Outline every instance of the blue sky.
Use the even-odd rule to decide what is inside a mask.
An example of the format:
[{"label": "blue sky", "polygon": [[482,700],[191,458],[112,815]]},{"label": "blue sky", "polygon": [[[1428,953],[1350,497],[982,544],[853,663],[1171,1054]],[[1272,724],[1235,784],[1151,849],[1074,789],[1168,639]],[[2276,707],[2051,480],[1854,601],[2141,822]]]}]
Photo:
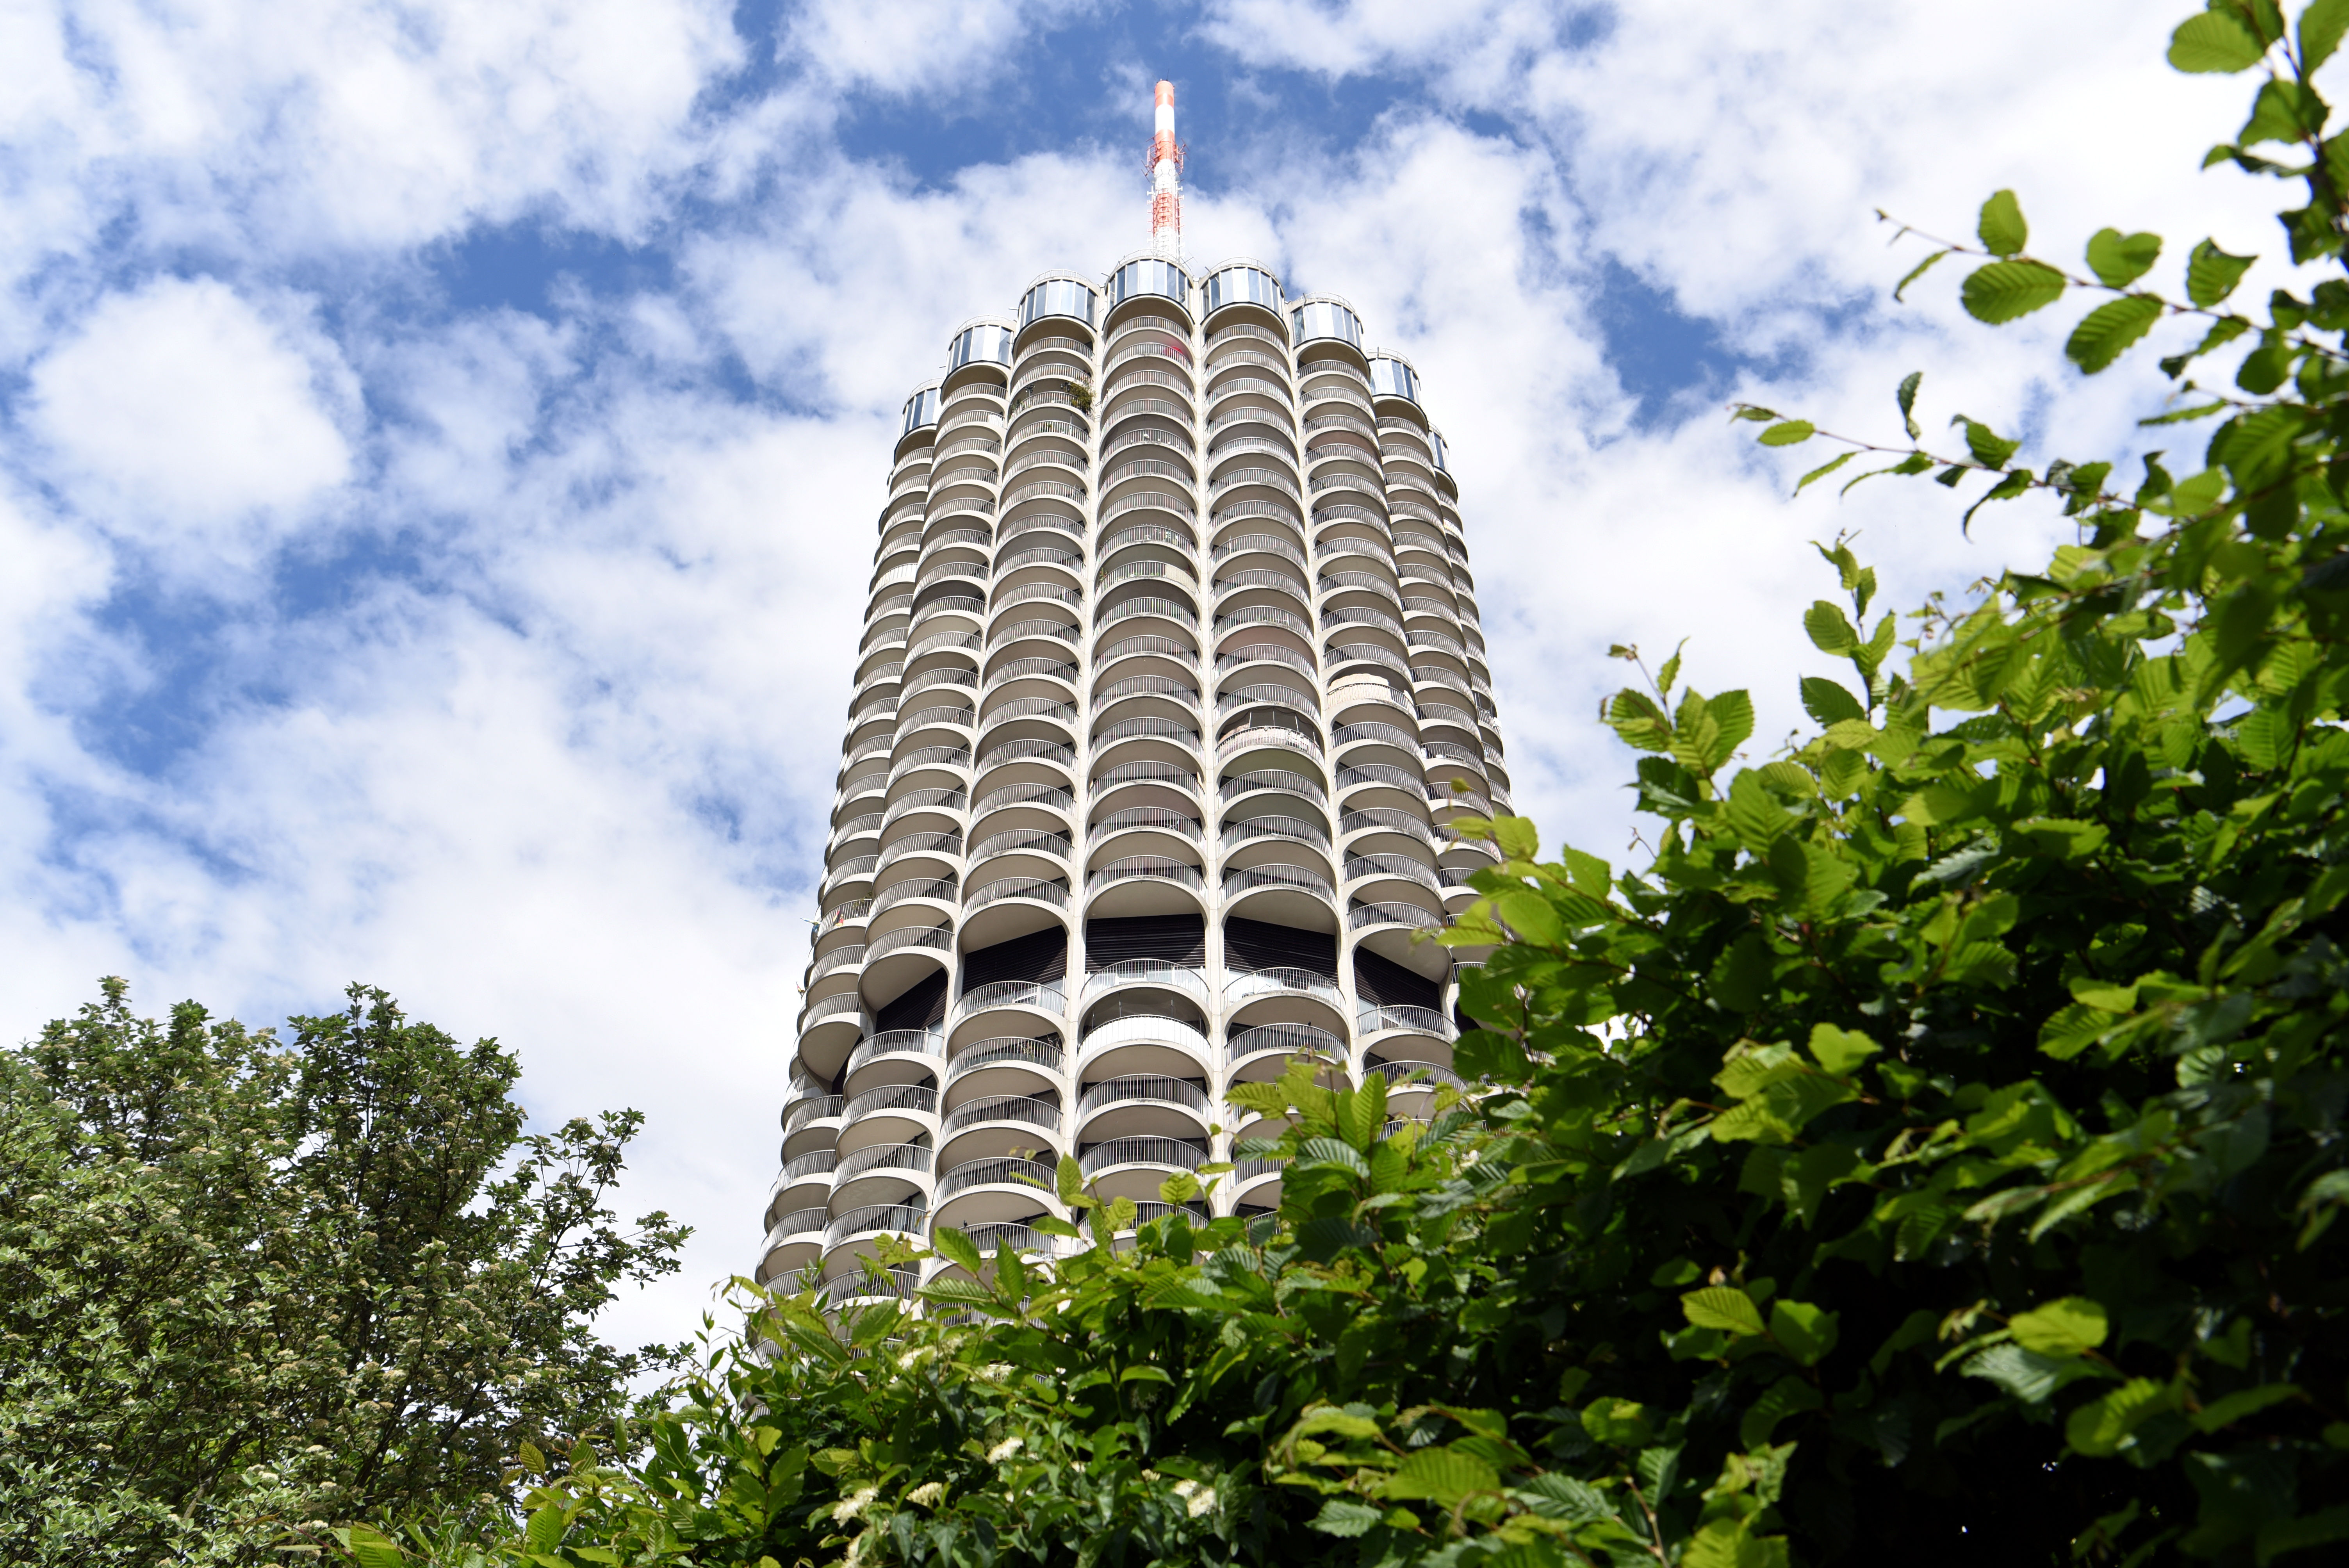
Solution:
[{"label": "blue sky", "polygon": [[1961,539],[1941,492],[1786,503],[1787,474],[1720,418],[1740,396],[1884,434],[1899,376],[1927,369],[1927,409],[2027,424],[2043,451],[2112,449],[2160,395],[2145,365],[2084,387],[2060,369],[2060,323],[1984,334],[1930,286],[1907,308],[1886,296],[1916,252],[1885,250],[1874,208],[1960,232],[1989,190],[2014,185],[2052,254],[2108,223],[2273,252],[2259,190],[2192,168],[2243,112],[2237,84],[2179,79],[2158,63],[2170,15],[2114,0],[1987,0],[1960,19],[1926,7],[1207,0],[1206,5],[660,0],[175,0],[35,3],[0,32],[0,1023],[23,1037],[120,972],[150,1007],[190,995],[256,1022],[324,1006],[350,977],[383,983],[446,1027],[515,1045],[540,1119],[632,1103],[652,1115],[631,1196],[701,1227],[685,1283],[630,1309],[620,1331],[659,1332],[753,1247],[874,508],[899,400],[934,370],[958,320],[1007,310],[1038,271],[1099,271],[1148,241],[1142,165],[1153,79],[1176,82],[1194,259],[1246,253],[1358,303],[1377,342],[1413,356],[1455,453],[1519,803],[1557,837],[1624,859],[1628,758],[1593,722],[1615,643],[1689,644],[1697,681],[1754,689],[1767,738],[1796,724],[1797,607],[1827,586],[1804,542],[1857,527],[1899,603],[2044,549],[2056,521],[2016,506]]}]

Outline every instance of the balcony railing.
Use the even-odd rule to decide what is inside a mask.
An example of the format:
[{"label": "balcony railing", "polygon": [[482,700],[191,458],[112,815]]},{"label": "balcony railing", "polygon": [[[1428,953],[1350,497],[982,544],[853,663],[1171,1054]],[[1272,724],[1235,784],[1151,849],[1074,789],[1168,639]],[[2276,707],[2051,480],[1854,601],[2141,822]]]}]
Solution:
[{"label": "balcony railing", "polygon": [[857,1178],[896,1172],[925,1175],[931,1173],[936,1150],[929,1144],[900,1143],[862,1148],[842,1158],[833,1177],[835,1188]]},{"label": "balcony railing", "polygon": [[1245,1059],[1277,1053],[1283,1056],[1309,1055],[1342,1065],[1350,1056],[1346,1043],[1332,1032],[1308,1025],[1275,1022],[1242,1030],[1230,1036],[1226,1047],[1226,1060],[1235,1067]]},{"label": "balcony railing", "polygon": [[1352,906],[1348,914],[1348,929],[1358,931],[1382,924],[1398,924],[1423,930],[1442,930],[1446,923],[1444,916],[1413,905],[1388,903],[1366,904]]},{"label": "balcony railing", "polygon": [[1195,891],[1205,892],[1205,878],[1198,869],[1186,863],[1161,857],[1137,856],[1117,860],[1089,872],[1084,888],[1088,896],[1113,883],[1139,879],[1171,882]]},{"label": "balcony railing", "polygon": [[1019,1037],[1001,1037],[979,1042],[955,1053],[947,1068],[947,1084],[950,1086],[969,1072],[987,1068],[1003,1066],[1030,1067],[1058,1076],[1062,1071],[1066,1056],[1060,1046],[1047,1039]]},{"label": "balcony railing", "polygon": [[1257,997],[1274,995],[1305,995],[1336,1007],[1341,1004],[1341,994],[1336,980],[1302,968],[1278,966],[1232,975],[1226,982],[1224,992],[1226,1006],[1233,1008]]},{"label": "balcony railing", "polygon": [[1357,1015],[1356,1030],[1358,1038],[1390,1030],[1403,1030],[1434,1037],[1449,1041],[1457,1038],[1457,1027],[1454,1021],[1438,1009],[1411,1005],[1371,1005],[1361,1007]]},{"label": "balcony railing", "polygon": [[1275,864],[1228,871],[1222,884],[1225,896],[1228,898],[1259,888],[1271,887],[1289,888],[1312,893],[1321,898],[1334,900],[1336,892],[1325,879],[1312,872],[1292,866]]},{"label": "balcony railing", "polygon": [[843,1114],[844,1099],[839,1095],[826,1095],[802,1101],[787,1109],[782,1119],[782,1130],[787,1136],[817,1120],[839,1117]]},{"label": "balcony railing", "polygon": [[1193,1170],[1208,1161],[1206,1151],[1189,1143],[1165,1137],[1143,1136],[1111,1139],[1085,1151],[1079,1159],[1080,1171],[1089,1178],[1112,1167],[1135,1164]]},{"label": "balcony railing", "polygon": [[956,1005],[953,1016],[957,1023],[976,1013],[991,1008],[1014,1006],[1030,1007],[1057,1016],[1065,1010],[1065,993],[1061,984],[1012,980],[985,984],[967,993]]},{"label": "balcony railing", "polygon": [[877,1057],[886,1055],[906,1055],[926,1057],[944,1058],[945,1042],[943,1030],[928,1028],[891,1030],[867,1037],[851,1052],[843,1070],[843,1075],[851,1075]]},{"label": "balcony railing", "polygon": [[845,1102],[842,1111],[844,1124],[853,1125],[865,1117],[893,1112],[908,1112],[919,1115],[935,1115],[937,1105],[937,1091],[926,1086],[900,1084],[884,1086],[858,1094]]},{"label": "balcony railing", "polygon": [[970,1127],[991,1122],[1016,1122],[1056,1133],[1061,1126],[1061,1109],[1056,1105],[1031,1096],[989,1096],[969,1101],[948,1112],[941,1127],[940,1139],[949,1139]]},{"label": "balcony railing", "polygon": [[925,950],[951,954],[954,944],[954,928],[949,924],[934,927],[908,927],[887,933],[871,944],[865,960],[870,963],[900,952]]},{"label": "balcony railing", "polygon": [[979,1185],[1009,1184],[1035,1189],[1041,1197],[1055,1191],[1056,1168],[1053,1162],[1019,1156],[994,1156],[958,1163],[939,1175],[935,1189],[935,1201],[941,1205],[957,1193]]},{"label": "balcony railing", "polygon": [[864,1206],[841,1214],[825,1225],[824,1243],[828,1248],[857,1235],[896,1233],[916,1237],[921,1235],[926,1214],[926,1205],[918,1203],[898,1203]]},{"label": "balcony railing", "polygon": [[1116,961],[1086,976],[1081,1000],[1089,1006],[1096,997],[1123,988],[1149,986],[1180,991],[1194,997],[1205,1008],[1209,991],[1202,970],[1160,959],[1140,958]]},{"label": "balcony railing", "polygon": [[1172,1104],[1207,1117],[1212,1106],[1206,1093],[1187,1079],[1154,1075],[1130,1075],[1104,1080],[1087,1089],[1077,1105],[1076,1115],[1079,1120],[1108,1106],[1135,1103]]}]

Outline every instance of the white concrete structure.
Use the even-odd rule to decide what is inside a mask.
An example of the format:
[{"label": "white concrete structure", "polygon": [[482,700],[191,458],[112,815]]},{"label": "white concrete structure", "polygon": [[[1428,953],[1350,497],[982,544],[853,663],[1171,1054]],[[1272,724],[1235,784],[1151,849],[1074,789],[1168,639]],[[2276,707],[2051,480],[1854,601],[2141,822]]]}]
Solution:
[{"label": "white concrete structure", "polygon": [[[1146,253],[1094,281],[1052,273],[1028,289],[1013,318],[974,321],[952,335],[945,376],[909,398],[887,482],[841,769],[759,1275],[772,1282],[813,1267],[840,1299],[867,1294],[859,1261],[877,1235],[950,1226],[1050,1252],[1026,1221],[1061,1210],[1050,1191],[1053,1164],[1071,1154],[1101,1196],[1131,1195],[1153,1214],[1166,1175],[1225,1158],[1248,1128],[1224,1094],[1310,1051],[1336,1076],[1423,1074],[1394,1099],[1406,1112],[1451,1078],[1453,965],[1444,947],[1411,939],[1473,900],[1463,880],[1491,853],[1443,832],[1450,819],[1510,806],[1454,480],[1407,361],[1365,349],[1357,313],[1333,295],[1290,302],[1269,269],[1244,260],[1197,272]],[[1280,1172],[1245,1164],[1223,1181],[1214,1206],[1246,1212],[1278,1204]]]}]

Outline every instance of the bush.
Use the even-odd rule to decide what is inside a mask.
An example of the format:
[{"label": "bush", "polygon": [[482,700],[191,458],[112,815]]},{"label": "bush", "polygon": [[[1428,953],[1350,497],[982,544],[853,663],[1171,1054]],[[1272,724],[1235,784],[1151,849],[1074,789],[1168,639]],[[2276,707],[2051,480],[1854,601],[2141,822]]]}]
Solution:
[{"label": "bush", "polygon": [[[2143,290],[2159,240],[2100,232],[2081,277],[2030,255],[2020,203],[2002,191],[1982,211],[1975,268],[1961,297],[1988,323],[2095,294],[2066,351],[2092,374],[2154,329],[2186,331],[2168,374],[2239,338],[2253,343],[2234,384],[2161,419],[2218,418],[2202,470],[2115,490],[2106,461],[2014,467],[2019,444],[1971,420],[1954,458],[1918,446],[1916,377],[1896,395],[1909,442],[1852,443],[1803,483],[1883,449],[1886,472],[2060,498],[2082,539],[1960,607],[1878,614],[1873,573],[1839,542],[1821,549],[1841,594],[1801,612],[1810,639],[1851,676],[1801,683],[1816,729],[1775,760],[1736,766],[1753,725],[1747,695],[1682,688],[1677,657],[1609,707],[1661,830],[1653,864],[1629,873],[1572,849],[1548,862],[1522,820],[1478,825],[1506,854],[1444,942],[1489,957],[1464,980],[1460,1068],[1485,1087],[1421,1127],[1389,1130],[1383,1083],[1331,1092],[1306,1068],[1235,1099],[1292,1119],[1278,1220],[1160,1218],[1040,1271],[943,1235],[925,1319],[893,1303],[825,1317],[812,1295],[753,1303],[749,1343],[717,1346],[634,1470],[584,1464],[538,1476],[513,1563],[1682,1563],[1697,1568],[1867,1560],[1885,1547],[1970,1563],[2269,1562],[2349,1538],[2349,1282],[2344,1042],[2349,544],[2349,283],[2271,298],[2263,322],[2223,308],[2249,260],[2196,245],[2178,303]],[[2251,124],[2219,157],[2307,184],[2309,203],[2282,215],[2295,262],[2340,256],[2349,160],[2309,79],[2349,24],[2349,4],[2318,0],[2289,36],[2271,0],[2221,0],[2177,30],[2180,69],[2265,69]],[[1771,447],[1823,439],[1808,422],[1747,408]]]}]

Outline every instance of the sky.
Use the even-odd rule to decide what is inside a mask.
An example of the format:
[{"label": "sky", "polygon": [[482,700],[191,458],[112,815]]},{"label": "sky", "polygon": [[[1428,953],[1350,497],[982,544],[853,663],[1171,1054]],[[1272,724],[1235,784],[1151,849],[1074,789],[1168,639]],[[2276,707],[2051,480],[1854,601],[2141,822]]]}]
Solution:
[{"label": "sky", "polygon": [[0,12],[0,1032],[20,1040],[122,974],[148,1010],[190,995],[255,1025],[329,1008],[352,979],[387,986],[418,1016],[518,1050],[534,1125],[625,1105],[647,1113],[621,1206],[666,1209],[698,1228],[679,1278],[615,1307],[616,1338],[676,1338],[756,1253],[869,556],[898,408],[968,317],[1008,312],[1038,272],[1099,272],[1149,242],[1144,160],[1154,79],[1176,83],[1191,259],[1260,258],[1290,289],[1348,296],[1378,344],[1413,358],[1454,455],[1518,807],[1560,841],[1632,864],[1629,754],[1595,718],[1627,671],[1609,645],[1685,653],[1696,686],[1754,692],[1758,761],[1800,722],[1796,678],[1833,668],[1801,635],[1800,608],[1836,585],[1807,543],[1852,530],[1896,607],[2039,559],[2070,530],[2039,501],[1987,508],[1961,535],[1962,496],[1899,481],[1788,499],[1809,449],[1765,453],[1724,412],[1740,397],[1896,441],[1895,384],[1920,369],[1930,434],[1961,412],[2025,438],[2023,462],[2199,449],[2202,436],[2136,428],[2168,393],[2148,350],[2087,382],[2059,354],[2074,307],[1992,332],[1957,312],[1953,266],[1889,298],[1922,249],[1876,215],[1962,237],[1992,190],[2017,191],[2038,253],[2068,263],[2104,225],[2168,237],[2153,282],[2176,291],[2195,240],[2264,255],[2245,290],[2287,282],[2271,187],[2198,162],[2247,112],[2242,81],[2173,74],[2161,53],[2182,8],[2121,0],[1857,6],[1837,0],[1588,5],[1407,0],[1211,0],[1183,5],[1050,0],[21,0]]}]

